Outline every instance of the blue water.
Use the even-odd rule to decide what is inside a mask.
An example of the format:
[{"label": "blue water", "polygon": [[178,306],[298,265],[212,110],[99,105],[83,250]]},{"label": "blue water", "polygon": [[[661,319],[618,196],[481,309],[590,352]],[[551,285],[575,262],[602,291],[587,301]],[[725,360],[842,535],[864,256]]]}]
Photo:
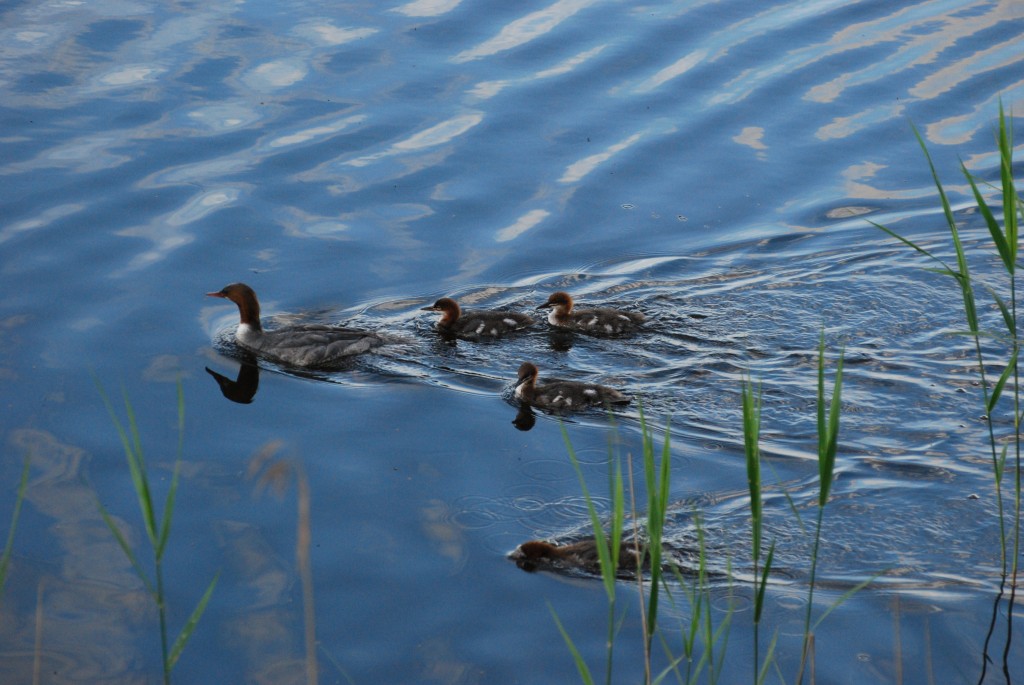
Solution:
[{"label": "blue water", "polygon": [[[843,423],[817,614],[857,582],[885,573],[827,617],[816,632],[816,678],[833,683],[977,681],[992,609],[1005,621],[1008,603],[997,604],[999,557],[995,494],[973,356],[963,337],[957,286],[867,222],[882,221],[949,258],[939,200],[910,122],[926,139],[970,248],[984,250],[989,239],[957,165],[992,183],[1000,178],[993,136],[1000,101],[1014,113],[1024,108],[1021,2],[603,2],[575,0],[502,4],[417,0],[403,4],[68,2],[12,2],[0,9],[0,440],[0,522],[8,522],[24,457],[33,461],[0,614],[0,681],[39,682],[156,682],[160,673],[159,631],[152,602],[97,511],[101,501],[151,568],[130,475],[96,381],[120,407],[122,388],[134,407],[158,501],[167,493],[178,438],[175,383],[182,382],[186,414],[180,486],[164,565],[171,633],[175,635],[214,574],[221,573],[212,601],[174,671],[175,682],[304,682],[303,581],[296,558],[298,473],[308,480],[315,627],[321,682],[535,683],[579,681],[548,608],[554,608],[593,669],[603,665],[606,603],[599,583],[521,572],[504,555],[525,539],[578,533],[587,516],[557,421],[540,413],[530,431],[517,430],[508,391],[520,363],[529,358],[546,374],[605,382],[635,394],[659,432],[671,416],[672,497],[705,513],[717,561],[749,562],[739,390],[748,373],[762,383],[771,529],[790,574],[769,592],[762,636],[779,634],[776,654],[788,682],[796,677],[806,597],[806,546],[782,492],[808,517],[817,501],[814,402],[817,340],[824,328],[831,368],[846,347]],[[237,280],[255,287],[267,317],[348,323],[390,331],[404,342],[339,373],[299,374],[263,363],[251,404],[227,401],[205,367],[234,380],[240,360],[228,336],[237,311],[205,294]],[[530,310],[560,288],[587,303],[634,307],[653,319],[645,335],[632,341],[551,337],[545,327],[497,344],[445,344],[419,308],[446,294],[468,305]],[[639,454],[639,402],[620,412],[614,434],[598,412],[565,423],[591,490],[606,493],[608,443],[622,456]],[[749,585],[715,589],[718,618],[735,603],[723,683],[747,680],[753,655]],[[642,640],[633,587],[620,586],[629,608],[616,653],[617,682],[640,680]],[[976,272],[996,284],[996,260],[978,256]],[[669,631],[688,619],[682,606],[666,611]],[[268,471],[280,474],[281,495],[259,485]],[[1009,654],[1018,679],[1024,653],[1017,639]],[[986,305],[982,319],[998,326],[999,311]]]}]

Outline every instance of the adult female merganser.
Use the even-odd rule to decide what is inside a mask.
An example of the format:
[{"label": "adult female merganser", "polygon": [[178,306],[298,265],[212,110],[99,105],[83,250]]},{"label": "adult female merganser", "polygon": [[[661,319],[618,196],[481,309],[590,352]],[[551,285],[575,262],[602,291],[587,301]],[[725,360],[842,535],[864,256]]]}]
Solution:
[{"label": "adult female merganser", "polygon": [[519,313],[489,310],[483,310],[462,312],[456,300],[445,297],[437,300],[433,305],[420,309],[424,311],[434,311],[443,313],[437,327],[443,333],[467,340],[476,341],[486,338],[497,338],[509,333],[528,327],[534,323],[533,319],[527,315]]},{"label": "adult female merganser", "polygon": [[550,309],[548,320],[551,325],[599,335],[620,335],[634,332],[645,321],[644,314],[608,308],[598,308],[573,311],[573,299],[568,293],[561,291],[552,294],[544,304],[538,306],[537,309]]},{"label": "adult female merganser", "polygon": [[234,336],[239,346],[256,354],[274,361],[300,367],[326,368],[337,365],[352,356],[374,350],[385,343],[384,338],[374,332],[320,324],[300,324],[264,331],[260,322],[260,308],[255,292],[245,283],[233,283],[216,292],[209,292],[207,296],[229,299],[238,306],[241,319]]},{"label": "adult female merganser", "polygon": [[570,381],[552,380],[540,386],[536,385],[538,369],[532,362],[523,362],[518,371],[518,379],[514,387],[515,396],[524,403],[540,408],[564,411],[575,411],[608,404],[629,404],[630,398],[618,390],[606,386]]}]

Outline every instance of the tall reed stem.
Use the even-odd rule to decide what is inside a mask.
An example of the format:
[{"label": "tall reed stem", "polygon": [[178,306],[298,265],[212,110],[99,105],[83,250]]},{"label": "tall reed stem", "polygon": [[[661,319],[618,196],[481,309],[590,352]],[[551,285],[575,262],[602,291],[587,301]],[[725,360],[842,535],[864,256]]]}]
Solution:
[{"label": "tall reed stem", "polygon": [[[1022,416],[1018,362],[1020,353],[1016,301],[1016,274],[1019,246],[1019,219],[1024,209],[1013,179],[1013,149],[1011,124],[1000,101],[997,146],[999,152],[1002,213],[1001,225],[968,169],[961,162],[961,170],[968,183],[1007,276],[1008,305],[994,288],[988,290],[1002,315],[1006,331],[1005,335],[983,333],[980,329],[972,279],[954,215],[923,138],[915,126],[914,132],[929,166],[934,184],[937,189],[956,256],[956,268],[952,267],[930,252],[884,226],[874,225],[939,264],[938,272],[952,277],[960,286],[964,311],[978,366],[994,477],[1002,570],[999,593],[983,648],[980,683],[985,680],[989,661],[989,650],[996,626],[999,602],[1004,593],[1009,578],[1009,607],[1007,611],[1006,638],[1003,653],[1003,672],[1010,682],[1009,654],[1013,633],[1013,622],[1020,557],[1022,507],[1021,484],[1021,432]],[[993,417],[1006,384],[1012,377],[1013,383],[1013,506],[1012,532],[1007,531],[1003,484],[1009,444],[1000,450]],[[982,335],[1007,341],[1011,353],[1002,373],[993,385],[989,381],[981,341]]]}]

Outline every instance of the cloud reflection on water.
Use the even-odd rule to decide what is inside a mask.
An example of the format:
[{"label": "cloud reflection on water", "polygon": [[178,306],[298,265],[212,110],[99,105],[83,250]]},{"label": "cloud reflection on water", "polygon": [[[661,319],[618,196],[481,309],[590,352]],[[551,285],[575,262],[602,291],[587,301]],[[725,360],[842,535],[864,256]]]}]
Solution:
[{"label": "cloud reflection on water", "polygon": [[516,48],[550,33],[563,22],[587,7],[596,4],[596,0],[558,0],[546,8],[526,15],[507,24],[497,35],[473,48],[460,52],[451,59],[455,63],[463,63],[487,57]]}]

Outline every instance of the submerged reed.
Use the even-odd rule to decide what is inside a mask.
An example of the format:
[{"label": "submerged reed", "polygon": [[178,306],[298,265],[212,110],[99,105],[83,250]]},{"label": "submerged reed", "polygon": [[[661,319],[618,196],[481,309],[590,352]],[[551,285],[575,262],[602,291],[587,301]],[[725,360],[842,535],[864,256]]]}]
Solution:
[{"label": "submerged reed", "polygon": [[0,556],[0,604],[2,604],[3,592],[7,578],[17,525],[27,486],[31,460],[31,452],[25,458],[20,478],[14,508],[11,516],[11,520],[5,545],[3,552]]},{"label": "submerged reed", "polygon": [[153,555],[153,573],[152,580],[140,562],[138,556],[101,502],[96,502],[102,517],[156,605],[158,610],[160,631],[163,679],[165,685],[170,684],[170,674],[196,627],[211,597],[220,573],[213,578],[172,644],[168,645],[167,610],[163,574],[163,560],[169,538],[178,483],[184,442],[184,398],[181,383],[177,389],[178,427],[179,437],[171,482],[165,499],[162,517],[157,515],[134,410],[126,392],[123,397],[127,421],[127,428],[122,422],[101,384],[97,380],[97,386],[123,446],[144,527]]},{"label": "submerged reed", "polygon": [[[1002,569],[1000,587],[983,649],[980,682],[985,680],[1001,600],[1009,587],[1009,606],[1005,612],[1006,619],[1003,670],[1008,683],[1011,677],[1009,660],[1021,548],[1022,499],[1021,428],[1024,412],[1021,405],[1019,367],[1020,341],[1018,331],[1016,292],[1016,274],[1019,246],[1019,222],[1024,213],[1024,203],[1017,191],[1013,176],[1013,137],[1011,124],[1000,102],[996,144],[999,154],[999,196],[1002,216],[1002,226],[992,206],[981,192],[980,183],[961,161],[960,169],[969,185],[978,210],[983,218],[1004,273],[996,287],[982,283],[1001,315],[1003,330],[983,330],[978,315],[976,279],[971,274],[966,251],[946,192],[938,175],[924,139],[915,126],[914,133],[923,152],[939,195],[956,260],[955,266],[948,264],[934,253],[885,226],[875,223],[875,226],[938,264],[934,271],[952,277],[959,286],[964,314],[978,365],[997,505]],[[1012,519],[1007,523],[1005,486],[1007,458],[1011,449],[1013,454],[1012,469]],[[1014,429],[1009,436],[997,435],[995,427],[999,422],[992,416],[999,411],[1007,412]],[[985,343],[1002,343],[1004,358],[996,361],[985,357],[994,353]],[[1003,368],[993,383],[989,367]],[[1008,390],[1011,394],[1009,407],[999,401]]]},{"label": "submerged reed", "polygon": [[[299,461],[287,458],[274,459],[283,442],[276,440],[267,444],[250,459],[247,478],[252,480],[259,474],[256,484],[257,494],[270,486],[279,497],[283,495],[291,474],[295,475],[297,496],[296,547],[296,563],[299,573],[303,604],[305,655],[305,672],[307,685],[316,685],[319,681],[319,665],[317,657],[316,622],[311,554],[312,540],[311,509],[311,490],[305,469]],[[327,654],[328,659],[350,683],[351,679],[339,663]]]}]

